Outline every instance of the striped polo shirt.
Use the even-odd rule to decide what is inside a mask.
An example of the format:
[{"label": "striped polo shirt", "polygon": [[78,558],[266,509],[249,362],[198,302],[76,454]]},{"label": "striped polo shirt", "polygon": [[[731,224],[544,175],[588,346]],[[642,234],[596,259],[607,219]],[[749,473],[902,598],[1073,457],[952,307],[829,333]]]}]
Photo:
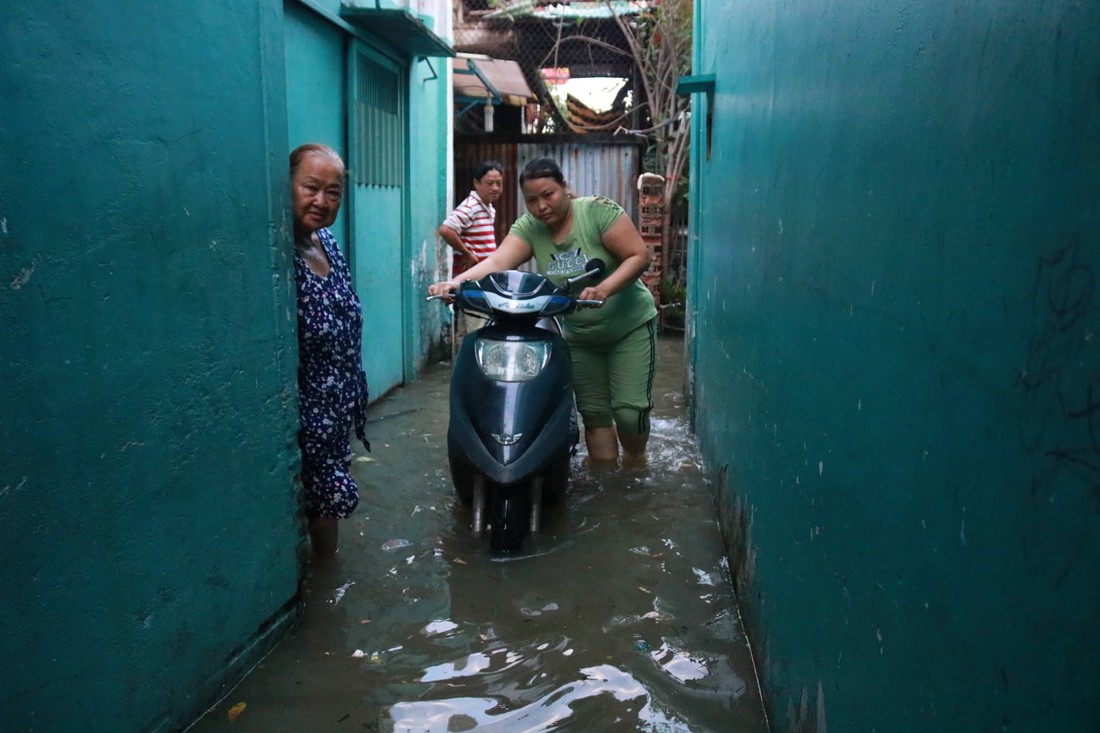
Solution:
[{"label": "striped polo shirt", "polygon": [[471,191],[469,196],[451,212],[442,224],[456,231],[464,245],[482,261],[496,250],[496,241],[494,225],[496,209],[490,204],[485,203],[475,191]]}]

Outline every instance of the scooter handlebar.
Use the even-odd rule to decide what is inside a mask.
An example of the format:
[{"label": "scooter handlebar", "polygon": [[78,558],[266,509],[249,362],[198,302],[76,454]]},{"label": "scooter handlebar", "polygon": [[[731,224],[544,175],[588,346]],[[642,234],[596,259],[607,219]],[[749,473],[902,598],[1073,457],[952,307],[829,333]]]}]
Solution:
[{"label": "scooter handlebar", "polygon": [[[604,304],[605,300],[591,299],[576,299],[575,303],[578,308],[599,308]],[[447,302],[451,302],[455,300],[456,291],[448,291],[450,292],[426,296],[426,301],[439,300],[443,300]]]}]

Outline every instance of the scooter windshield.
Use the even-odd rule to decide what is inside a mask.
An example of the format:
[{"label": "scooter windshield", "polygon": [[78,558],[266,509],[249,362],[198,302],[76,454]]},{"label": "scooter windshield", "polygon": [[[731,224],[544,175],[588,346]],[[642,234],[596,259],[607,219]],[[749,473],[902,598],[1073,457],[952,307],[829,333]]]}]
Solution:
[{"label": "scooter windshield", "polygon": [[504,317],[545,317],[569,312],[576,306],[573,297],[540,274],[512,270],[493,273],[477,281],[462,282],[457,295],[458,305],[463,309],[495,318]]},{"label": "scooter windshield", "polygon": [[539,274],[513,270],[489,274],[483,280],[489,280],[494,290],[503,294],[509,294],[516,297],[531,296],[542,294],[546,291],[558,289],[548,280]]}]

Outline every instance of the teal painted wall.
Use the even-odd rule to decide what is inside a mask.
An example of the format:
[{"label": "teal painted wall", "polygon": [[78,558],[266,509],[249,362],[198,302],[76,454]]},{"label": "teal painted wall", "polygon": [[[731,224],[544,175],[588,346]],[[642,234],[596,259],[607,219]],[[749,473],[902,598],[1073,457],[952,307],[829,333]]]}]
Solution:
[{"label": "teal painted wall", "polygon": [[291,614],[299,576],[298,547],[294,306],[286,196],[286,122],[281,4],[216,2],[158,3],[93,0],[65,4],[10,0],[0,15],[0,311],[5,346],[0,363],[0,622],[1,730],[61,731],[81,726],[114,731],[168,731],[192,718],[277,635]]},{"label": "teal painted wall", "polygon": [[[407,125],[406,186],[395,190],[362,187],[347,198],[336,225],[345,252],[350,252],[365,313],[364,361],[373,400],[416,374],[427,362],[437,360],[443,352],[443,307],[425,301],[427,285],[439,279],[435,269],[438,252],[435,230],[447,213],[446,172],[450,163],[446,149],[449,89],[444,58],[409,58],[370,31],[369,19],[353,27],[340,19],[340,0],[286,0],[287,90],[291,147],[309,140],[324,140],[338,149],[350,164],[354,163],[348,133],[348,46],[359,41],[372,52],[397,64],[407,81]],[[430,15],[416,15],[430,30],[435,25]],[[349,226],[353,217],[358,234],[351,233]],[[383,2],[382,8],[398,6]]]},{"label": "teal painted wall", "polygon": [[[443,277],[438,267],[447,261],[442,255],[436,230],[449,211],[447,192],[447,171],[452,165],[447,147],[447,132],[450,117],[449,102],[450,89],[446,79],[447,60],[442,58],[418,60],[410,69],[410,109],[418,111],[409,118],[411,144],[409,148],[410,170],[408,191],[410,216],[409,220],[410,256],[405,270],[411,274],[412,283],[406,308],[415,315],[415,326],[408,341],[409,361],[418,371],[427,361],[436,361],[449,349],[442,342],[443,333],[449,326],[443,322],[447,310],[436,301],[426,302],[427,287]],[[420,16],[422,21],[430,26],[430,19]]]},{"label": "teal painted wall", "polygon": [[[349,160],[347,135],[346,34],[318,15],[292,0],[284,3],[285,33],[286,84],[289,149],[311,142],[321,142],[338,151],[345,160]],[[332,228],[346,256],[349,244],[347,209],[343,206]]]},{"label": "teal painted wall", "polygon": [[697,7],[695,74],[716,73],[711,154],[705,156],[705,98],[696,95],[692,285],[695,421],[707,460],[718,477],[722,515],[776,730],[845,731],[1087,731],[1100,721],[1100,531],[1100,291],[1100,5],[1063,0],[1040,3],[959,2],[800,2],[702,0]]}]

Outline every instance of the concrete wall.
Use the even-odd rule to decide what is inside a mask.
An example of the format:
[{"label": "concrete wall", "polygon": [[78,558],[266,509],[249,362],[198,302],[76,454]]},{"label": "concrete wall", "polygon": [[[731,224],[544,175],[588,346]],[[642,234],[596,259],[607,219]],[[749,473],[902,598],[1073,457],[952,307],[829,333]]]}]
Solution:
[{"label": "concrete wall", "polygon": [[[444,278],[450,250],[437,236],[436,231],[448,211],[447,171],[452,167],[447,141],[450,124],[448,61],[442,57],[416,61],[410,68],[410,113],[409,248],[408,268],[412,284],[407,305],[417,326],[408,342],[410,351],[408,361],[418,371],[428,361],[438,361],[445,353],[449,356],[443,337],[448,322],[447,309],[437,301],[426,302],[428,285]],[[437,35],[444,32],[436,28]]]},{"label": "concrete wall", "polygon": [[282,15],[280,3],[159,3],[95,0],[72,4],[10,0],[0,14],[0,308],[4,344],[0,367],[0,666],[0,730],[170,731],[202,710],[229,675],[245,668],[287,618],[298,580],[296,353],[286,185],[287,132],[283,84]]},{"label": "concrete wall", "polygon": [[722,512],[776,730],[836,731],[1086,731],[1100,721],[1100,635],[1100,290],[1100,5],[1076,2],[799,2],[702,0],[697,7],[695,74],[716,73],[711,152],[706,156],[706,98],[697,94],[693,131],[694,247],[691,260],[696,428],[717,478]]},{"label": "concrete wall", "polygon": [[[448,310],[437,301],[426,302],[427,286],[444,278],[450,258],[450,249],[436,234],[437,228],[450,210],[452,194],[447,181],[453,167],[451,139],[452,124],[450,60],[445,58],[416,59],[409,72],[410,93],[410,205],[409,228],[410,249],[409,268],[412,284],[406,306],[412,314],[416,327],[408,343],[410,363],[418,373],[424,365],[449,355],[449,347],[443,340],[449,325]],[[397,5],[408,9],[436,35],[453,46],[452,0],[401,0]]]}]

